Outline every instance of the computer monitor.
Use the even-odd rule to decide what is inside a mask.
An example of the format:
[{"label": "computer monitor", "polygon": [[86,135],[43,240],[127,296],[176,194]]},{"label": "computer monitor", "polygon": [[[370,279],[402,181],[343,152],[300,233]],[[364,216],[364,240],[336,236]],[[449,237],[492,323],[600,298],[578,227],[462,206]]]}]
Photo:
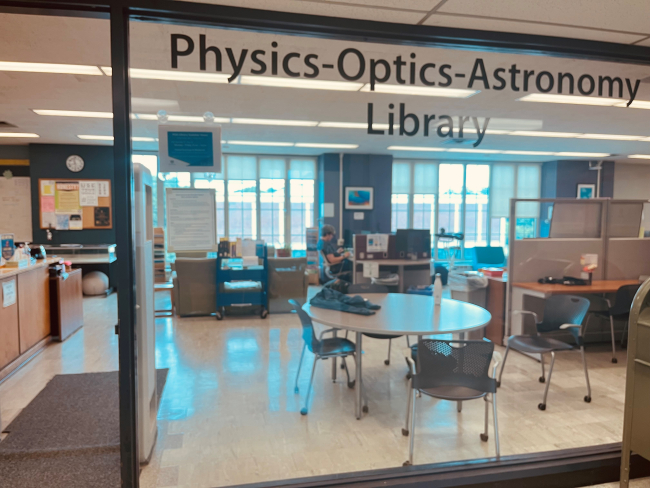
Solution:
[{"label": "computer monitor", "polygon": [[431,238],[429,230],[425,229],[398,229],[396,232],[396,251],[400,259],[413,259],[414,254],[417,259],[426,259],[431,257]]}]

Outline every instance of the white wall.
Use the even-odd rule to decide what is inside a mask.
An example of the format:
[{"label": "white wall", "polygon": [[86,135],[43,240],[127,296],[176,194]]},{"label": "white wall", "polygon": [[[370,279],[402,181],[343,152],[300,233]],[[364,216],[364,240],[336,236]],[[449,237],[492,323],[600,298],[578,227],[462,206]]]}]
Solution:
[{"label": "white wall", "polygon": [[615,165],[615,171],[613,197],[616,199],[639,199],[650,200],[650,164],[627,164],[617,162]]}]

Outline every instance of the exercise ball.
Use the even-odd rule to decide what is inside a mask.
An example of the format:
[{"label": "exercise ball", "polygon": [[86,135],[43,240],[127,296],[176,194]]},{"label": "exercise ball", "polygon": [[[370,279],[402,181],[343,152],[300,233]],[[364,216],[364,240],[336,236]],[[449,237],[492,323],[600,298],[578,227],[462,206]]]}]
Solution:
[{"label": "exercise ball", "polygon": [[102,272],[98,271],[92,271],[83,276],[83,294],[90,296],[101,295],[105,294],[109,286],[109,280],[106,274]]}]

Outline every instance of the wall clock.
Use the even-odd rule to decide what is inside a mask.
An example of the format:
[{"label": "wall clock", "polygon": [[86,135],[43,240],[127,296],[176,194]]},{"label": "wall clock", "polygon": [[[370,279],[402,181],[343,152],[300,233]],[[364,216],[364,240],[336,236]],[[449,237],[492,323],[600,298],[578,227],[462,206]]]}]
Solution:
[{"label": "wall clock", "polygon": [[77,155],[70,155],[66,161],[66,165],[69,170],[73,172],[79,172],[83,169],[85,164],[83,159]]}]

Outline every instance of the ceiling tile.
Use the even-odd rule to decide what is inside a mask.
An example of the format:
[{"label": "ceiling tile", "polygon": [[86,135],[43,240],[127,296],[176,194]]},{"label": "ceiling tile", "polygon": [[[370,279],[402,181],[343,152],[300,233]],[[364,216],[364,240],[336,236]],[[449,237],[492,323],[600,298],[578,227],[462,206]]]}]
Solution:
[{"label": "ceiling tile", "polygon": [[573,38],[619,43],[632,43],[644,37],[636,34],[617,33],[573,27],[553,26],[524,22],[477,18],[451,15],[441,15],[437,13],[427,19],[424,24],[427,25],[473,29],[498,32],[507,32]]},{"label": "ceiling tile", "polygon": [[438,10],[441,12],[490,17],[497,19],[513,19],[552,23],[637,33],[650,33],[650,26],[647,21],[650,16],[650,2],[646,1],[606,0],[555,0],[533,1],[509,0],[449,0]]}]

